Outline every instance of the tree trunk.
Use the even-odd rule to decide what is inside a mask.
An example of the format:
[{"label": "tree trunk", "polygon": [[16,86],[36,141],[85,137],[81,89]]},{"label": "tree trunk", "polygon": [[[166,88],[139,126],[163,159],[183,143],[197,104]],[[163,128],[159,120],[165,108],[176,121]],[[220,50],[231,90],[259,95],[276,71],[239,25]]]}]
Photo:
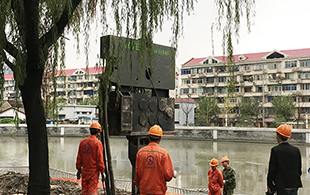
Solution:
[{"label": "tree trunk", "polygon": [[29,175],[28,194],[50,194],[50,183],[49,168],[48,147],[46,121],[44,113],[43,105],[41,97],[41,91],[39,86],[30,84],[30,80],[32,80],[35,78],[28,78],[25,84],[21,89],[23,102],[25,110],[27,123],[28,136],[29,158]]},{"label": "tree trunk", "polygon": [[[42,72],[39,68],[35,68],[40,66],[32,66],[31,72],[27,68],[27,77],[24,82],[22,86],[19,87],[22,94],[22,98],[25,110],[27,124],[28,136],[29,160],[29,174],[28,195],[37,194],[45,195],[46,194],[50,194],[50,183],[49,168],[48,147],[47,132],[46,125],[46,121],[43,104],[41,96]],[[31,59],[28,63],[36,64]]]}]

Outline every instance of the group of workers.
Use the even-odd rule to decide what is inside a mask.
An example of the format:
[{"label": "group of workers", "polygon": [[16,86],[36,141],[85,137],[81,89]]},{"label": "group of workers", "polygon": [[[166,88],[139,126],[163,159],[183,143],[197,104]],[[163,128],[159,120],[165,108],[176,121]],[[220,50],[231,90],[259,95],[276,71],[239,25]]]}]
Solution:
[{"label": "group of workers", "polygon": [[[148,134],[149,144],[143,148],[139,149],[136,155],[135,172],[133,183],[138,187],[140,195],[162,195],[166,194],[167,188],[167,183],[173,178],[177,177],[177,173],[173,168],[172,162],[169,153],[164,149],[159,146],[163,133],[162,128],[157,125],[153,125],[149,130]],[[291,127],[285,124],[278,127],[276,131],[276,138],[279,144],[271,149],[269,165],[267,177],[267,190],[266,195],[271,195],[275,193],[278,195],[297,195],[299,187],[302,187],[301,178],[301,158],[300,151],[297,147],[290,145],[287,141],[291,136]],[[90,126],[90,131],[91,135],[80,142],[76,164],[77,174],[77,178],[80,179],[82,174],[82,194],[98,194],[98,186],[99,175],[101,172],[103,180],[105,168],[103,161],[103,150],[102,143],[96,138],[102,130],[100,124],[96,122]],[[227,157],[223,157],[221,161],[224,168],[221,172],[217,167],[219,163],[217,159],[212,159],[210,163],[211,168],[208,172],[209,182],[208,186],[209,190],[209,195],[221,195],[223,190],[223,195],[232,195],[236,186],[236,177],[234,169],[229,166],[230,161]]]},{"label": "group of workers", "polygon": [[217,159],[213,158],[210,163],[211,169],[209,169],[208,174],[209,182],[208,186],[209,192],[210,195],[221,195],[222,193],[221,189],[223,188],[223,195],[233,195],[235,187],[236,187],[236,178],[234,169],[229,166],[230,161],[227,157],[223,157],[221,162],[224,168],[222,172],[217,168],[217,167],[219,163]]}]

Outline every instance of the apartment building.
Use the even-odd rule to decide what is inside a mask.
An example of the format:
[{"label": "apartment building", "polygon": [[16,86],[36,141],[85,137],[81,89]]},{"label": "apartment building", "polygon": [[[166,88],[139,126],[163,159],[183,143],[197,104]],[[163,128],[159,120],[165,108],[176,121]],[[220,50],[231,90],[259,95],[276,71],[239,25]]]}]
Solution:
[{"label": "apartment building", "polygon": [[[87,71],[86,68],[81,68],[67,69],[59,71],[56,71],[55,76],[56,74],[56,81],[57,85],[56,90],[57,96],[62,103],[69,104],[76,104],[80,102],[89,100],[92,97],[98,97],[99,83],[99,78],[102,73],[102,67],[89,67]],[[4,100],[11,100],[15,98],[16,91],[14,78],[12,74],[3,75],[5,79],[4,88]],[[52,82],[50,77],[45,85],[44,81],[43,84],[44,91],[48,94],[44,94],[44,96],[52,97],[53,91],[53,87]],[[17,96],[21,98],[20,94]]]},{"label": "apartment building", "polygon": [[[261,113],[260,120],[266,123],[273,121],[273,111],[271,102],[273,97],[283,95],[291,95],[295,98],[296,106],[302,107],[302,112],[301,119],[307,119],[307,115],[310,111],[310,48],[305,49],[285,50],[265,52],[234,55],[235,68],[234,71],[236,92],[235,97],[230,99],[226,102],[232,107],[234,107],[234,111],[228,116],[231,122],[236,120],[238,116],[238,110],[237,103],[244,97],[255,98],[260,102],[263,108]],[[181,81],[180,92],[180,98],[191,98],[197,101],[202,97],[208,95],[216,98],[219,107],[224,107],[224,99],[227,95],[227,88],[229,81],[229,73],[227,67],[227,58],[222,56],[211,56],[203,58],[193,58],[182,65],[180,77]],[[220,119],[219,121],[223,121],[222,118],[228,118],[224,114],[218,116]]]},{"label": "apartment building", "polygon": [[57,78],[57,85],[56,92],[58,97],[62,103],[69,104],[76,104],[80,102],[86,101],[93,97],[98,97],[99,93],[98,94],[99,86],[99,79],[102,73],[102,67],[89,67],[87,71],[86,68],[64,69],[66,70],[58,71],[55,74]]}]

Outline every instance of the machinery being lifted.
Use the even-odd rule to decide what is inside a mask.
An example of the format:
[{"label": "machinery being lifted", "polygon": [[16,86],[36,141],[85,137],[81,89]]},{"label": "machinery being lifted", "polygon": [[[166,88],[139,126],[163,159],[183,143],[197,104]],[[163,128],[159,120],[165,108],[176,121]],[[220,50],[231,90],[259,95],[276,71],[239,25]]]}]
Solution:
[{"label": "machinery being lifted", "polygon": [[[129,159],[132,165],[132,177],[134,177],[136,154],[139,149],[148,144],[148,139],[147,135],[150,127],[157,124],[162,127],[164,134],[169,134],[174,132],[174,99],[169,98],[169,90],[174,90],[175,86],[175,48],[154,44],[145,43],[145,45],[139,40],[113,36],[110,35],[101,37],[101,46],[100,57],[105,60],[105,70],[102,74],[109,74],[108,78],[109,86],[113,86],[108,92],[107,117],[108,129],[109,135],[125,135],[128,140],[128,153]],[[136,194],[134,184],[131,193]],[[105,94],[104,90],[101,94]]]}]

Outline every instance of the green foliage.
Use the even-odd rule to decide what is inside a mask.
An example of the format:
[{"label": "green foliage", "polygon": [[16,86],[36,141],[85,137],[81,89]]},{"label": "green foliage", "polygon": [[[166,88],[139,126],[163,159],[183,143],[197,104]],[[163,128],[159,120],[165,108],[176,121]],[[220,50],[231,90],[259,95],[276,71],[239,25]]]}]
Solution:
[{"label": "green foliage", "polygon": [[241,117],[240,122],[242,125],[246,125],[247,126],[251,124],[253,125],[254,120],[255,118],[257,122],[258,117],[260,114],[261,106],[258,101],[257,99],[254,99],[243,97],[239,103],[238,105]]},{"label": "green foliage", "polygon": [[281,118],[282,122],[286,122],[290,120],[290,118],[294,116],[296,111],[295,104],[294,100],[291,95],[287,96],[278,96],[274,97],[272,101],[271,101],[274,113],[275,116]]},{"label": "green foliage", "polygon": [[10,118],[3,118],[2,120],[1,118],[1,123],[4,124],[14,124],[14,119]]},{"label": "green foliage", "polygon": [[77,105],[99,105],[99,97],[90,96],[92,97],[86,100],[84,100],[82,101],[77,103]]},{"label": "green foliage", "polygon": [[207,96],[207,97],[202,98],[198,103],[198,105],[196,111],[196,119],[195,123],[198,125],[210,125],[210,124],[214,118],[215,119],[217,114],[221,111],[220,110],[214,97]]}]

